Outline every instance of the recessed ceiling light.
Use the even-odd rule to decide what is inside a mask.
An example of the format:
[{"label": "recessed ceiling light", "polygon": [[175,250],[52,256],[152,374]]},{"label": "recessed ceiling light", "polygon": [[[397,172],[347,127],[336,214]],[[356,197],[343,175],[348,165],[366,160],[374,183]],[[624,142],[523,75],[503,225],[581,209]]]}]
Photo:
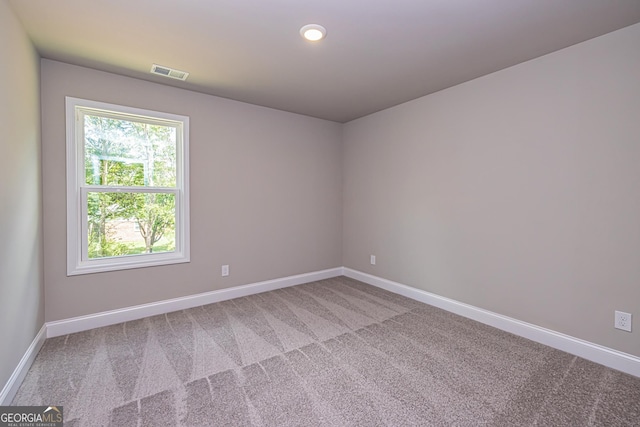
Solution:
[{"label": "recessed ceiling light", "polygon": [[309,24],[304,26],[300,29],[300,33],[302,37],[309,41],[318,41],[323,39],[326,35],[326,30],[323,26],[316,24]]}]

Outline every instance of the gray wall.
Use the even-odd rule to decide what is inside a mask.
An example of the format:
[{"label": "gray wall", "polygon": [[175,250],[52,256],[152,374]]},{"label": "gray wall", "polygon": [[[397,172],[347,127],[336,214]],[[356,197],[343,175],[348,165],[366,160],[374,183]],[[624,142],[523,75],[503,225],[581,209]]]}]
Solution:
[{"label": "gray wall", "polygon": [[43,324],[44,312],[42,253],[40,145],[39,74],[38,56],[8,4],[3,0],[0,5],[0,227],[0,389],[3,387]]},{"label": "gray wall", "polygon": [[[640,24],[348,123],[344,129],[344,179],[343,265],[622,351],[640,356],[640,193]],[[614,309],[635,313],[633,334],[613,329]],[[377,266],[369,265],[369,254],[377,254]]]},{"label": "gray wall", "polygon": [[[342,203],[341,124],[247,104],[47,60],[41,60],[43,121],[44,233],[46,304],[46,320],[51,321],[204,292],[249,283],[341,266]],[[70,277],[66,277],[65,126],[65,96],[70,96],[190,116],[191,256],[191,263]],[[224,278],[220,275],[221,264],[230,264],[231,276]]]}]

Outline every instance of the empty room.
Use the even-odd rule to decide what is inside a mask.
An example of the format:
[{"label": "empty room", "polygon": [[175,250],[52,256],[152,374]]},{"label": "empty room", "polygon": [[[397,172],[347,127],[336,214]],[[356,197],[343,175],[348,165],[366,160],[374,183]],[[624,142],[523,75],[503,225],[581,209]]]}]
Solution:
[{"label": "empty room", "polygon": [[127,426],[640,426],[640,2],[636,0],[460,0],[338,1],[0,0],[0,425]]}]

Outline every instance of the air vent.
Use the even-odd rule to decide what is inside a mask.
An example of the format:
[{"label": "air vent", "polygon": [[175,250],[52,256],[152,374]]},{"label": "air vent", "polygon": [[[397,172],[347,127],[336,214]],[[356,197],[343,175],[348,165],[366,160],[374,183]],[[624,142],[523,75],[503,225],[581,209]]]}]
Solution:
[{"label": "air vent", "polygon": [[151,69],[151,73],[171,78],[180,80],[185,81],[190,74],[187,72],[178,70],[163,66],[155,64],[154,63]]}]

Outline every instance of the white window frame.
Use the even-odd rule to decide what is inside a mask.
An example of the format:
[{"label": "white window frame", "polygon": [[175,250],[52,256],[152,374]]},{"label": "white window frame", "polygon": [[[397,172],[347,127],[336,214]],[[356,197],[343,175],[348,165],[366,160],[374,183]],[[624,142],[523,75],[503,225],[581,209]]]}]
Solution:
[{"label": "white window frame", "polygon": [[[189,117],[185,116],[100,102],[70,97],[66,97],[66,148],[67,164],[66,168],[67,190],[67,276],[190,262],[189,189]],[[85,176],[84,129],[84,113],[92,110],[100,113],[109,112],[119,118],[158,124],[165,124],[177,127],[176,138],[176,188],[149,187],[99,186],[86,184]],[[88,259],[87,193],[91,192],[111,192],[118,191],[152,193],[162,192],[175,194],[176,219],[175,224],[175,251]]]}]

